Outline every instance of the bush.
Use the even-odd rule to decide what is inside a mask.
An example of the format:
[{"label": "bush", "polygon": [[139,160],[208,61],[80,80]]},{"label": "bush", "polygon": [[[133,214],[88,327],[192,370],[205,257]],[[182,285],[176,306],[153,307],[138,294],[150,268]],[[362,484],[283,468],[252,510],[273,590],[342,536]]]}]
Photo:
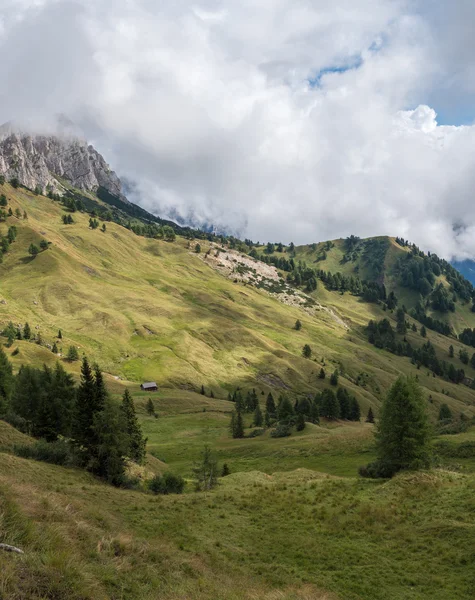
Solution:
[{"label": "bush", "polygon": [[157,475],[148,482],[148,487],[153,494],[182,494],[186,483],[181,476],[166,472],[163,476]]},{"label": "bush", "polygon": [[435,450],[440,456],[454,458],[475,458],[475,441],[466,441],[459,444],[456,444],[445,441],[440,441],[435,444]]},{"label": "bush", "polygon": [[265,429],[259,428],[252,430],[247,437],[249,438],[253,438],[258,437],[264,434],[265,433]]},{"label": "bush", "polygon": [[69,466],[76,465],[78,462],[75,452],[69,442],[63,439],[60,439],[53,442],[47,442],[44,440],[39,440],[30,445],[22,444],[18,444],[14,446],[13,450],[16,455],[24,458],[28,458],[53,464],[64,466]]},{"label": "bush", "polygon": [[287,437],[291,435],[291,429],[289,424],[287,423],[279,423],[275,429],[271,431],[271,437],[276,438],[278,438]]},{"label": "bush", "polygon": [[381,461],[375,461],[365,466],[360,467],[358,471],[360,476],[368,478],[392,478],[396,474],[398,470],[395,466],[385,462]]}]

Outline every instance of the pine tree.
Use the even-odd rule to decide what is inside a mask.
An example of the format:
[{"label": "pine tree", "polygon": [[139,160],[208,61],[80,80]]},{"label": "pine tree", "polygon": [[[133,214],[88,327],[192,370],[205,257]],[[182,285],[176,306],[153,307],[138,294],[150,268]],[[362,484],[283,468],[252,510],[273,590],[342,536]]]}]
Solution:
[{"label": "pine tree", "polygon": [[[126,389],[123,396],[121,408],[124,416],[125,425],[125,429],[129,439],[129,457],[138,464],[143,464],[146,453],[146,438],[144,438],[136,415],[134,403],[128,389]],[[97,374],[96,376],[96,386],[97,384]]]},{"label": "pine tree", "polygon": [[62,339],[62,331],[60,330],[58,330],[58,336],[57,334],[58,339]]},{"label": "pine tree", "polygon": [[209,446],[205,446],[201,456],[201,461],[194,466],[193,471],[196,481],[196,486],[197,490],[205,491],[211,489],[217,485],[218,469],[217,461],[210,449]]},{"label": "pine tree", "polygon": [[348,393],[346,389],[340,387],[337,392],[337,398],[339,403],[340,417],[341,419],[348,420],[350,416],[350,398]]},{"label": "pine tree", "polygon": [[443,403],[440,407],[438,419],[440,421],[448,421],[452,419],[452,413],[449,407],[446,403]]},{"label": "pine tree", "polygon": [[146,405],[146,411],[149,416],[155,416],[155,409],[154,404],[151,398],[149,398]]},{"label": "pine tree", "polygon": [[104,409],[108,395],[104,380],[103,375],[98,365],[95,363],[94,370],[94,375],[95,397],[95,410],[99,411]]},{"label": "pine tree", "polygon": [[367,423],[373,423],[375,422],[374,415],[372,409],[372,407],[370,407],[368,411],[367,417],[366,420]]},{"label": "pine tree", "polygon": [[426,329],[424,325],[423,324],[420,330],[420,335],[424,338],[426,338],[427,334],[427,333]]},{"label": "pine tree", "polygon": [[224,463],[223,466],[221,474],[221,477],[225,477],[229,475],[230,474],[230,470],[227,463]]},{"label": "pine tree", "polygon": [[429,443],[430,439],[428,421],[421,388],[415,379],[400,377],[390,389],[387,396],[382,405],[376,436],[378,461],[387,475],[391,475],[402,469],[415,469],[428,467],[430,460]]},{"label": "pine tree", "polygon": [[54,354],[58,354],[58,348],[56,342],[53,343],[52,351]]},{"label": "pine tree", "polygon": [[296,322],[295,323],[295,327],[294,325],[295,330],[299,331],[300,329],[301,331],[302,325],[302,324],[300,320],[298,318]]},{"label": "pine tree", "polygon": [[14,382],[12,366],[7,357],[4,351],[0,347],[0,416],[3,416],[9,410],[11,396],[13,391]]},{"label": "pine tree", "polygon": [[278,421],[285,421],[291,418],[294,414],[294,410],[292,405],[290,401],[287,397],[281,397],[277,410]]},{"label": "pine tree", "polygon": [[25,340],[29,340],[31,337],[31,329],[27,321],[24,326],[23,333],[23,337]]},{"label": "pine tree", "polygon": [[332,389],[325,389],[322,394],[320,408],[320,415],[328,419],[334,420],[339,418],[340,414],[339,408],[339,404],[335,394]]},{"label": "pine tree", "polygon": [[454,358],[454,349],[453,345],[450,345],[449,350],[449,356],[450,358]]},{"label": "pine tree", "polygon": [[272,417],[268,410],[266,408],[264,416],[264,423],[266,428],[270,427],[270,426],[272,422]]},{"label": "pine tree", "polygon": [[339,373],[337,368],[332,374],[330,377],[330,384],[335,386],[338,385]]},{"label": "pine tree", "polygon": [[303,413],[299,413],[297,417],[296,429],[297,431],[301,431],[305,429],[306,424],[305,421],[305,417]]},{"label": "pine tree", "polygon": [[302,356],[306,358],[310,358],[312,353],[311,347],[307,344],[306,343],[303,347],[302,352]]},{"label": "pine tree", "polygon": [[270,418],[275,418],[276,412],[276,407],[274,399],[271,392],[269,392],[269,393],[266,400],[266,411],[269,415]]},{"label": "pine tree", "polygon": [[244,426],[241,412],[237,410],[234,410],[231,417],[230,429],[233,439],[244,438]]},{"label": "pine tree", "polygon": [[75,361],[79,359],[79,355],[77,349],[74,345],[71,345],[68,350],[67,356],[67,360],[71,361]]},{"label": "pine tree", "polygon": [[355,396],[351,396],[350,400],[349,415],[349,420],[359,422],[361,417],[361,413],[359,404]]},{"label": "pine tree", "polygon": [[81,371],[81,380],[77,392],[76,411],[74,427],[74,432],[75,438],[78,444],[90,450],[93,445],[93,431],[94,417],[98,410],[96,403],[96,387],[93,372],[86,357],[84,357],[82,362]]},{"label": "pine tree", "polygon": [[263,423],[263,415],[260,407],[258,402],[254,412],[253,420],[254,426],[258,427],[262,427]]},{"label": "pine tree", "polygon": [[201,392],[200,390],[201,395],[205,395],[205,389],[203,384],[201,387]]},{"label": "pine tree", "polygon": [[320,370],[318,378],[324,380],[326,376],[325,370],[323,368],[323,366]]}]

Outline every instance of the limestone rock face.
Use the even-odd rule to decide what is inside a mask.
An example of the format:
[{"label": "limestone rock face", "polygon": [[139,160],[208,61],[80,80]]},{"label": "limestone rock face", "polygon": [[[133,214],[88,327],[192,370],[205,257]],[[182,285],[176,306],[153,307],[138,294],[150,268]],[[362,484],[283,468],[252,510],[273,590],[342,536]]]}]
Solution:
[{"label": "limestone rock face", "polygon": [[85,141],[76,136],[34,135],[14,130],[8,124],[0,129],[0,174],[4,174],[7,180],[17,176],[20,183],[33,190],[37,185],[45,192],[50,189],[61,194],[65,189],[57,178],[61,178],[69,182],[72,186],[84,191],[95,192],[100,185],[114,195],[120,197],[123,201],[127,201],[122,192],[122,186],[119,178],[97,151]]}]

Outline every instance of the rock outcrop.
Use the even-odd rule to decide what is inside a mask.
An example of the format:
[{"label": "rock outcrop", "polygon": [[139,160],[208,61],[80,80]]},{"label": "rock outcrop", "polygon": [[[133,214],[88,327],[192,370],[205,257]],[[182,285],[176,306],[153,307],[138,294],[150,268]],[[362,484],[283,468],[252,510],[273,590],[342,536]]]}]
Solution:
[{"label": "rock outcrop", "polygon": [[8,123],[0,128],[0,173],[8,179],[17,177],[21,183],[31,189],[38,187],[45,192],[51,190],[60,194],[65,191],[60,179],[65,180],[74,187],[84,191],[95,192],[100,185],[114,195],[120,197],[123,201],[127,201],[123,194],[120,180],[101,155],[93,147],[79,137],[66,133],[62,135],[39,135],[26,133],[16,129]]}]

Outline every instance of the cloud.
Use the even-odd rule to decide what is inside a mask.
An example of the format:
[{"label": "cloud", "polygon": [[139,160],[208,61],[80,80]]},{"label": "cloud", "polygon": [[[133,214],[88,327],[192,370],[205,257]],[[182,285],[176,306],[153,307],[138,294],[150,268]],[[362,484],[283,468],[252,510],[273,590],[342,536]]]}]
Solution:
[{"label": "cloud", "polygon": [[[346,0],[336,3],[326,0],[199,1],[89,0],[76,4],[58,0],[8,0],[0,28],[0,49],[6,58],[0,65],[0,118],[40,121],[59,111],[69,114],[119,173],[133,184],[133,199],[153,212],[213,223],[254,239],[302,243],[350,235],[401,235],[443,256],[475,257],[475,207],[472,202],[475,127],[438,125],[436,111],[440,104],[445,114],[460,111],[473,92],[472,57],[463,40],[452,34],[460,24],[465,33],[475,9],[462,0],[452,3],[449,19],[424,0],[412,3],[389,0]],[[455,84],[464,98],[453,103]]]}]

